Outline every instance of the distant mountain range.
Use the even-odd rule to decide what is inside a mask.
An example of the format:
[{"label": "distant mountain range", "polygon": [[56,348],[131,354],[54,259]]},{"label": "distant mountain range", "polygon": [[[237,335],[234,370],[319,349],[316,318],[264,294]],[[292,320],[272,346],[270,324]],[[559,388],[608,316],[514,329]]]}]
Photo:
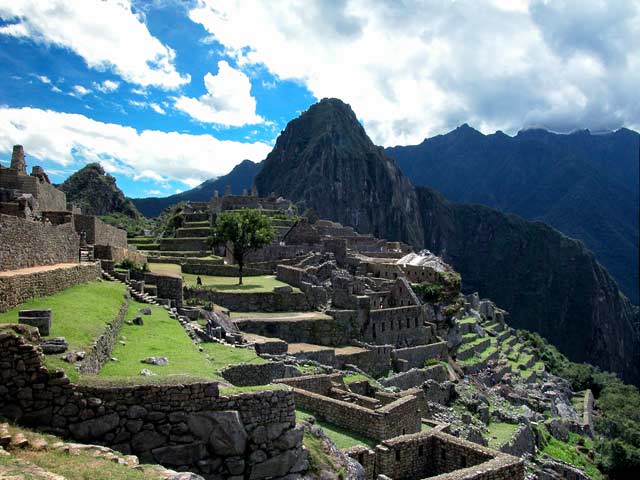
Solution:
[{"label": "distant mountain range", "polygon": [[414,185],[432,187],[454,202],[483,204],[510,213],[549,224],[571,237],[583,241],[615,278],[626,295],[635,303],[639,303],[639,226],[640,204],[639,168],[640,134],[627,129],[605,134],[592,134],[588,131],[580,131],[570,134],[556,134],[543,130],[523,130],[512,138],[500,132],[490,135],[484,135],[465,124],[452,132],[427,139],[415,146],[402,146],[386,149]]},{"label": "distant mountain range", "polygon": [[166,208],[181,202],[192,201],[209,201],[213,196],[215,191],[218,191],[220,195],[223,195],[228,184],[234,194],[239,194],[245,189],[249,190],[253,184],[254,178],[261,167],[261,163],[255,163],[249,160],[244,160],[233,169],[229,174],[213,179],[207,180],[193,189],[177,194],[166,197],[153,197],[132,199],[132,201],[141,213],[147,217],[154,217],[159,215]]}]

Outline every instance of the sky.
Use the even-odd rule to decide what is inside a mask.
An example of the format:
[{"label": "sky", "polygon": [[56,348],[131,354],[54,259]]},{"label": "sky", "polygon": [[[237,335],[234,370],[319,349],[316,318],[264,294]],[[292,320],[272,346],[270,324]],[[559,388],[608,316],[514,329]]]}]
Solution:
[{"label": "sky", "polygon": [[244,159],[259,161],[266,157],[286,123],[323,97],[337,97],[350,104],[374,143],[385,146],[415,144],[466,123],[487,134],[500,130],[512,135],[525,128],[540,127],[563,133],[586,128],[597,131],[640,127],[640,0],[386,0],[263,0],[0,0],[0,164],[8,165],[13,144],[24,144],[28,166],[42,165],[54,182],[60,182],[87,163],[99,161],[129,197],[166,196],[194,187],[206,179],[225,174]]}]

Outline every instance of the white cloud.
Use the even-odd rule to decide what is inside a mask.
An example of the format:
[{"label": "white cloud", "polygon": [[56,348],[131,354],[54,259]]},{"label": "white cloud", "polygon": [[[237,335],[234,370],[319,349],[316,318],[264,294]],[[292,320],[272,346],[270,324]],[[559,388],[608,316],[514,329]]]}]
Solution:
[{"label": "white cloud", "polygon": [[52,91],[56,93],[60,93],[63,91],[60,88],[54,85],[51,87],[51,91]]},{"label": "white cloud", "polygon": [[144,86],[152,85],[172,89],[190,81],[189,75],[181,75],[174,66],[175,52],[152,35],[140,16],[133,13],[130,0],[114,0],[110,1],[96,0],[0,0],[0,18],[7,21],[14,22],[0,28],[0,34],[31,39],[35,42],[67,48],[82,57],[90,67],[99,70],[111,69],[126,81]]},{"label": "white cloud", "polygon": [[73,88],[73,92],[69,95],[81,97],[86,95],[90,93],[92,91],[81,85],[74,85]]},{"label": "white cloud", "polygon": [[163,115],[166,114],[165,110],[159,105],[155,103],[149,103],[149,107],[155,111],[155,112]]},{"label": "white cloud", "polygon": [[227,173],[236,165],[246,158],[255,161],[263,160],[272,148],[262,142],[246,143],[217,139],[210,135],[194,135],[153,130],[137,131],[133,128],[116,124],[99,122],[79,114],[71,114],[33,108],[14,108],[0,107],[0,153],[8,153],[11,145],[22,144],[30,158],[50,161],[63,167],[76,168],[86,162],[99,161],[108,171],[136,178],[145,178],[159,182],[178,181],[190,187],[198,184],[206,179]]},{"label": "white cloud", "polygon": [[156,195],[161,195],[162,192],[159,190],[154,189],[152,190],[148,190],[145,192],[149,195],[158,196]]},{"label": "white cloud", "polygon": [[100,83],[94,81],[93,84],[94,88],[103,93],[109,93],[113,92],[119,88],[120,82],[110,80],[106,80]]},{"label": "white cloud", "polygon": [[199,0],[188,15],[220,43],[242,68],[264,65],[278,80],[291,80],[303,83],[316,98],[337,97],[351,104],[375,142],[387,145],[420,142],[425,136],[444,132],[466,121],[485,132],[500,129],[510,132],[534,124],[542,124],[557,131],[585,127],[596,129],[640,125],[640,101],[636,91],[640,80],[640,50],[631,46],[640,45],[640,3],[624,1],[464,0],[408,0],[399,2],[284,0],[273,2]]},{"label": "white cloud", "polygon": [[202,122],[219,124],[227,126],[242,126],[248,124],[262,123],[264,119],[256,114],[256,100],[251,95],[251,83],[248,77],[241,71],[233,68],[225,61],[219,61],[217,75],[208,72],[204,77],[204,82],[207,93],[198,98],[193,98],[182,96],[175,99],[175,107],[183,111],[195,119]]},{"label": "white cloud", "polygon": [[47,84],[51,84],[51,80],[46,76],[42,75],[37,76],[37,77],[42,83]]}]

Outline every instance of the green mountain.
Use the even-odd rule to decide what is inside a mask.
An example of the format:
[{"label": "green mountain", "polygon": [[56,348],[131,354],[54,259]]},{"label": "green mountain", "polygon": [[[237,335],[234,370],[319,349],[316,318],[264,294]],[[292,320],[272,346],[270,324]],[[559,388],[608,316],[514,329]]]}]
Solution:
[{"label": "green mountain", "polygon": [[422,188],[415,189],[383,149],[372,144],[350,107],[337,99],[320,101],[287,125],[255,180],[259,190],[273,192],[296,201],[304,208],[313,208],[319,215],[388,239],[403,240],[420,248],[429,248],[453,265],[462,275],[465,291],[479,291],[481,295],[490,297],[512,313],[512,324],[540,333],[551,339],[558,348],[573,359],[586,361],[618,373],[627,381],[640,385],[640,340],[638,334],[639,312],[620,291],[615,281],[582,244],[539,222],[533,222],[483,206],[451,204],[435,191]]},{"label": "green mountain", "polygon": [[515,213],[528,219],[543,221],[569,236],[583,241],[618,282],[625,294],[635,303],[639,303],[639,219],[640,215],[639,154],[640,134],[627,129],[605,134],[593,134],[585,130],[563,135],[537,129],[521,131],[513,138],[500,132],[486,136],[464,124],[452,132],[427,139],[418,145],[389,148],[385,151],[393,157],[414,185],[430,187],[442,192],[445,197],[455,202],[484,204],[508,213]]},{"label": "green mountain", "polygon": [[68,202],[76,205],[82,208],[82,213],[92,215],[101,216],[111,214],[121,214],[136,220],[141,215],[133,204],[118,187],[114,177],[106,173],[99,163],[90,163],[72,175],[63,183],[58,188],[66,193]]}]

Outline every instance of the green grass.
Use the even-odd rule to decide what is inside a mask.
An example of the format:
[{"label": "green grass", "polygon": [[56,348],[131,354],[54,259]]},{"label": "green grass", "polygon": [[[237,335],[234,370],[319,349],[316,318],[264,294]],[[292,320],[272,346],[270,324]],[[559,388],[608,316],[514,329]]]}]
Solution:
[{"label": "green grass", "polygon": [[577,447],[578,443],[583,443],[586,448],[592,448],[593,444],[590,440],[573,433],[569,433],[569,442],[563,442],[551,436],[544,426],[539,426],[538,431],[543,438],[543,447],[540,452],[558,460],[565,462],[585,471],[592,480],[604,480],[602,473],[597,468],[594,462],[585,454],[579,451]]},{"label": "green grass", "polygon": [[[103,333],[106,327],[106,323],[114,320],[123,302],[124,285],[118,282],[93,281],[88,283],[75,286],[57,293],[51,296],[32,299],[0,315],[0,323],[18,323],[18,310],[29,309],[43,309],[50,308],[52,312],[52,323],[50,337],[64,337],[69,344],[69,350],[87,350],[96,338]],[[73,365],[60,359],[60,355],[46,355],[45,360],[46,366],[50,368],[63,368],[71,380],[78,379],[78,374]]]},{"label": "green grass", "polygon": [[[316,424],[321,427],[325,433],[336,445],[339,449],[347,449],[356,445],[364,445],[373,448],[378,444],[375,440],[367,438],[346,430],[333,424],[316,419]],[[314,414],[301,409],[296,409],[296,418],[299,420],[305,420]]]},{"label": "green grass", "polygon": [[323,443],[321,439],[316,437],[309,431],[304,431],[303,443],[309,455],[309,460],[310,472],[317,475],[324,471],[336,471],[337,467],[331,456],[326,453],[323,447]]},{"label": "green grass", "polygon": [[348,385],[352,383],[364,380],[368,382],[372,385],[377,387],[382,388],[379,382],[373,378],[363,374],[357,373],[354,373],[343,376],[344,383]]},{"label": "green grass", "polygon": [[500,422],[493,422],[488,425],[488,434],[486,435],[489,443],[489,447],[495,448],[497,449],[503,445],[511,438],[518,428],[518,425],[511,424]]},{"label": "green grass", "polygon": [[[219,380],[214,367],[204,356],[193,343],[177,320],[171,319],[167,311],[160,307],[151,305],[152,315],[141,315],[137,310],[148,305],[132,301],[126,318],[131,319],[139,315],[144,319],[144,325],[140,326],[123,324],[120,338],[126,337],[126,345],[117,344],[112,354],[119,361],[106,363],[98,375],[100,379],[110,380],[125,379],[141,379],[140,371],[145,368],[155,373],[157,377],[152,377],[154,381],[161,381],[165,378],[177,375],[185,377],[194,377]],[[159,366],[143,364],[141,360],[151,356],[164,356],[168,358],[169,364],[165,366]]]},{"label": "green grass", "polygon": [[[211,287],[216,290],[239,293],[244,292],[252,293],[263,292],[272,292],[274,287],[288,285],[276,279],[275,276],[269,275],[243,277],[243,285],[238,285],[238,277],[232,277],[214,276],[200,275],[204,287]],[[186,284],[195,286],[198,275],[192,274],[183,274]],[[299,292],[300,290],[294,287],[293,290]]]},{"label": "green grass", "polygon": [[473,317],[468,317],[458,321],[458,324],[461,325],[473,324],[477,323],[477,320]]},{"label": "green grass", "polygon": [[212,343],[201,343],[200,345],[203,349],[205,354],[209,355],[209,362],[213,367],[214,370],[222,369],[230,365],[234,365],[242,363],[252,363],[256,364],[267,363],[267,361],[256,354],[254,348],[238,348],[214,342]]},{"label": "green grass", "polygon": [[[74,454],[52,449],[37,451],[29,449],[16,449],[11,451],[11,456],[0,456],[0,478],[33,480],[45,478],[31,470],[31,464],[41,468],[48,472],[60,475],[69,480],[159,480],[166,477],[147,468],[144,472],[109,460],[95,457],[91,451],[83,451],[79,450]],[[63,440],[57,437],[37,433],[10,425],[9,429],[10,433],[20,432],[31,441],[42,437],[50,446]]]},{"label": "green grass", "polygon": [[148,266],[150,271],[158,273],[168,273],[181,275],[182,271],[180,264],[160,263],[149,263]]}]

